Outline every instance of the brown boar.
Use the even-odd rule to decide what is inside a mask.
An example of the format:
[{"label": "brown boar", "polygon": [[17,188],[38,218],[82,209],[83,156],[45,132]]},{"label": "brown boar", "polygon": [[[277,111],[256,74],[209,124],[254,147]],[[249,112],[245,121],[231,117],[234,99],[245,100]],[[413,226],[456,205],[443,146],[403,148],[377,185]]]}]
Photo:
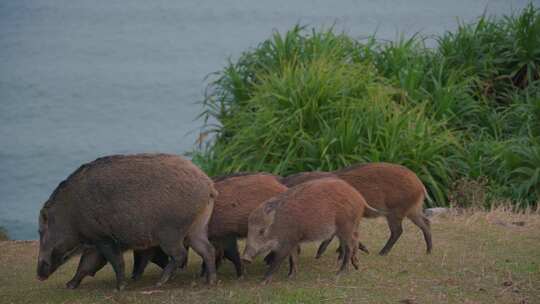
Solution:
[{"label": "brown boar", "polygon": [[[265,173],[237,174],[218,178],[214,178],[216,188],[219,194],[215,202],[214,210],[208,226],[208,233],[209,239],[218,252],[233,263],[238,277],[243,276],[243,266],[240,257],[237,244],[237,238],[246,238],[248,231],[248,219],[251,212],[268,199],[287,191],[287,188],[279,182],[279,177]],[[221,261],[217,258],[216,261],[217,268]]]},{"label": "brown boar", "polygon": [[[423,201],[429,197],[423,184],[416,174],[404,166],[387,163],[370,163],[361,165],[357,165],[335,171],[331,173],[350,184],[363,195],[367,203],[377,211],[366,209],[364,217],[371,218],[383,215],[386,217],[391,234],[387,242],[378,254],[386,255],[391,249],[402,233],[402,222],[405,217],[409,219],[422,230],[426,245],[426,251],[429,255],[432,250],[432,241],[429,221],[423,214]],[[314,174],[306,172],[282,180],[289,186],[294,186],[296,182],[303,182],[307,180],[317,179],[321,173]],[[322,243],[317,254],[318,258],[324,251],[331,240]]]},{"label": "brown boar", "polygon": [[210,283],[215,281],[214,249],[207,239],[207,226],[217,194],[212,182],[203,172],[188,160],[178,156],[162,154],[141,154],[137,155],[119,155],[100,158],[79,168],[57,187],[41,210],[39,220],[40,245],[37,270],[38,278],[42,280],[46,279],[75,252],[81,247],[96,248],[99,253],[97,261],[90,259],[89,264],[105,265],[105,261],[111,263],[116,273],[117,289],[125,288],[123,250],[131,249],[142,250],[158,246],[170,258],[157,285],[165,283],[173,274],[187,253],[183,245],[184,239],[188,240],[191,247],[202,256],[209,268],[207,279]]},{"label": "brown boar", "polygon": [[269,282],[272,276],[286,257],[289,257],[290,268],[288,276],[293,276],[296,272],[298,249],[301,242],[323,241],[336,235],[339,239],[343,254],[342,264],[338,273],[345,271],[350,261],[358,269],[356,254],[358,246],[358,237],[357,232],[360,219],[364,213],[365,202],[361,194],[344,181],[336,178],[324,178],[300,184],[267,201],[252,212],[249,218],[249,228],[246,245],[242,259],[250,263],[257,255],[270,253],[270,266],[264,277],[264,282]]}]

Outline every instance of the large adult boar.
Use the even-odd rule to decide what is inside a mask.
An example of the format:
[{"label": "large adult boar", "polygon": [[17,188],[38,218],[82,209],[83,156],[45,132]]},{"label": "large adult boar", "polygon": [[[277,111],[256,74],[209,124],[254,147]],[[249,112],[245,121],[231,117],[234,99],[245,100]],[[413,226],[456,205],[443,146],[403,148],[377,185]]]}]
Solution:
[{"label": "large adult boar", "polygon": [[100,158],[79,168],[57,187],[41,210],[39,220],[40,247],[38,260],[37,275],[40,280],[46,279],[75,252],[81,247],[96,248],[102,259],[98,263],[110,262],[116,274],[117,289],[122,289],[126,286],[122,250],[131,249],[142,250],[158,246],[170,258],[157,285],[165,283],[171,276],[187,253],[183,243],[186,238],[191,246],[204,259],[209,269],[207,279],[210,283],[215,281],[214,249],[207,239],[207,224],[212,212],[215,198],[217,193],[208,177],[188,160],[178,156],[162,154],[119,155]]},{"label": "large adult boar", "polygon": [[[278,181],[281,179],[277,176],[265,173],[235,173],[213,178],[214,186],[219,194],[214,204],[213,212],[208,224],[208,237],[216,251],[216,269],[220,264],[223,257],[231,261],[234,265],[238,277],[243,276],[243,267],[238,250],[237,239],[246,237],[248,229],[248,218],[251,212],[266,200],[284,192],[288,189]],[[87,248],[83,254],[77,271],[73,279],[68,283],[68,287],[73,288],[77,287],[85,276],[89,275],[93,276],[105,264],[103,260],[99,258],[99,252],[93,248]],[[147,264],[151,261],[163,268],[167,264],[168,258],[158,246],[145,250],[134,250],[134,264],[132,278],[137,279],[142,275]],[[206,267],[203,262],[203,273],[206,273]]]},{"label": "large adult boar", "polygon": [[365,202],[361,194],[345,182],[336,178],[324,178],[301,184],[290,189],[286,192],[267,201],[252,212],[249,218],[249,228],[245,250],[242,259],[250,263],[257,255],[270,253],[270,266],[264,277],[266,284],[270,281],[273,273],[277,270],[285,258],[289,257],[290,267],[288,276],[293,276],[297,270],[297,265],[298,250],[300,243],[326,240],[336,235],[339,239],[343,254],[342,264],[338,273],[344,272],[350,261],[356,269],[358,266],[356,256],[358,245],[358,226],[365,207]]},{"label": "large adult boar", "polygon": [[[422,230],[426,244],[426,253],[432,252],[432,241],[429,221],[423,214],[423,201],[428,198],[426,189],[421,181],[414,172],[403,166],[389,163],[370,163],[353,166],[332,172],[308,172],[292,175],[282,179],[282,183],[289,187],[311,180],[329,176],[335,176],[347,182],[362,194],[370,206],[379,211],[366,210],[363,217],[370,218],[377,217],[382,215],[386,216],[391,235],[386,244],[380,251],[379,255],[386,255],[391,249],[402,233],[402,222],[405,217],[409,219]],[[322,254],[331,240],[327,240],[321,244],[317,256]]]}]

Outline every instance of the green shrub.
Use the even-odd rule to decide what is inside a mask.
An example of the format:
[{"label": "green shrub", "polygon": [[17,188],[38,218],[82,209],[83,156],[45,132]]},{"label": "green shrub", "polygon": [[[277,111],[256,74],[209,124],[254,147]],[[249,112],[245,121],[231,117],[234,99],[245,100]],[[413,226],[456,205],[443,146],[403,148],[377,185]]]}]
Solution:
[{"label": "green shrub", "polygon": [[534,138],[517,139],[509,142],[505,152],[501,168],[501,173],[509,196],[516,199],[519,205],[525,207],[536,204],[540,194],[540,138]]},{"label": "green shrub", "polygon": [[477,82],[476,94],[478,98],[486,98],[504,104],[507,100],[504,95],[516,88],[525,88],[531,82],[540,78],[540,12],[531,3],[518,15],[510,15],[498,20],[484,16],[480,17],[476,23],[470,24],[460,24],[456,32],[449,32],[438,39],[439,44],[438,51],[452,67],[464,71],[468,75],[475,78]]},{"label": "green shrub", "polygon": [[474,24],[460,24],[456,32],[448,32],[437,38],[438,46],[427,49],[420,34],[393,42],[378,42],[374,36],[361,42],[331,30],[309,30],[297,25],[284,34],[276,33],[253,49],[244,52],[237,61],[229,63],[222,71],[215,73],[205,95],[203,116],[207,122],[205,134],[212,134],[204,144],[192,153],[193,160],[211,175],[242,171],[266,171],[282,174],[313,170],[334,170],[354,163],[383,161],[403,164],[416,172],[439,204],[447,204],[449,193],[459,180],[464,186],[482,179],[482,187],[489,190],[479,204],[509,199],[521,207],[536,204],[539,197],[540,75],[540,12],[531,4],[520,13],[498,19],[482,16]]}]

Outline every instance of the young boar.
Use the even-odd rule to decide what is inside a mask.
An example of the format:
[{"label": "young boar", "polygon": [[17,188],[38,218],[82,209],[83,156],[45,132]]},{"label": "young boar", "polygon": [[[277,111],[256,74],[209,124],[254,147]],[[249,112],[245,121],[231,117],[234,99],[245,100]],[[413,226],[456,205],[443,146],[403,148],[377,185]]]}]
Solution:
[{"label": "young boar", "polygon": [[99,252],[98,261],[90,259],[89,264],[98,264],[111,263],[116,273],[117,289],[121,290],[126,286],[122,251],[129,249],[142,250],[158,246],[170,258],[157,285],[165,283],[174,272],[187,253],[183,245],[184,239],[188,239],[190,245],[204,260],[208,267],[207,280],[211,283],[215,281],[214,249],[207,239],[207,224],[212,212],[217,193],[211,180],[199,169],[188,160],[178,156],[162,154],[142,154],[126,156],[120,155],[100,158],[79,168],[57,187],[41,210],[39,218],[40,245],[37,270],[39,280],[46,279],[75,252],[81,247],[94,248]]},{"label": "young boar", "polygon": [[[214,179],[216,188],[219,194],[215,202],[214,210],[208,225],[208,234],[210,242],[215,246],[217,252],[222,252],[223,256],[233,263],[238,277],[243,276],[243,266],[240,257],[237,244],[237,239],[246,237],[248,233],[248,219],[251,212],[268,199],[287,191],[287,187],[281,184],[276,176],[263,173],[257,174],[244,174],[240,175],[236,174],[229,177],[222,177],[218,179]],[[218,255],[216,262],[216,269],[221,262]]]},{"label": "young boar", "polygon": [[338,274],[346,270],[350,261],[356,269],[358,266],[356,256],[358,245],[358,237],[357,232],[360,219],[364,213],[365,202],[362,196],[353,188],[345,182],[336,178],[324,178],[301,184],[267,201],[252,212],[249,218],[249,227],[245,250],[242,259],[250,263],[257,255],[270,253],[270,266],[264,277],[264,283],[270,282],[272,275],[278,268],[285,258],[289,257],[290,267],[288,276],[294,276],[296,268],[299,244],[305,242],[321,241],[335,236],[339,238],[343,254],[342,263]]},{"label": "young boar", "polygon": [[[405,217],[409,219],[422,230],[426,244],[426,251],[429,255],[432,250],[432,241],[429,221],[423,214],[423,200],[429,197],[423,184],[416,174],[404,166],[387,163],[370,163],[366,164],[353,166],[332,172],[326,174],[333,174],[351,185],[363,195],[367,203],[377,211],[366,209],[364,217],[371,218],[383,215],[386,216],[391,235],[386,244],[378,254],[386,256],[402,233],[402,222]],[[283,178],[282,182],[289,187],[305,181],[320,178],[325,172],[306,172]],[[322,243],[317,254],[318,258],[324,251],[331,240]]]}]

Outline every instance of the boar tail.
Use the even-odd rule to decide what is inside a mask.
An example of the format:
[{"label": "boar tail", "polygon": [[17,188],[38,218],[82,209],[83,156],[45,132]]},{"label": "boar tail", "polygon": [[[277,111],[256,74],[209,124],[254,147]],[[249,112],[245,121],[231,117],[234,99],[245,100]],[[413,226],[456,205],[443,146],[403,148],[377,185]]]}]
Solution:
[{"label": "boar tail", "polygon": [[428,201],[431,206],[434,206],[435,205],[435,201],[431,198],[425,186],[423,185],[422,185],[423,187],[425,199]]},{"label": "boar tail", "polygon": [[366,208],[373,212],[383,215],[387,215],[387,211],[383,210],[377,209],[371,206],[366,202],[365,205]]},{"label": "boar tail", "polygon": [[217,198],[218,194],[219,194],[217,190],[212,186],[211,188],[210,197],[213,201],[214,200]]}]

